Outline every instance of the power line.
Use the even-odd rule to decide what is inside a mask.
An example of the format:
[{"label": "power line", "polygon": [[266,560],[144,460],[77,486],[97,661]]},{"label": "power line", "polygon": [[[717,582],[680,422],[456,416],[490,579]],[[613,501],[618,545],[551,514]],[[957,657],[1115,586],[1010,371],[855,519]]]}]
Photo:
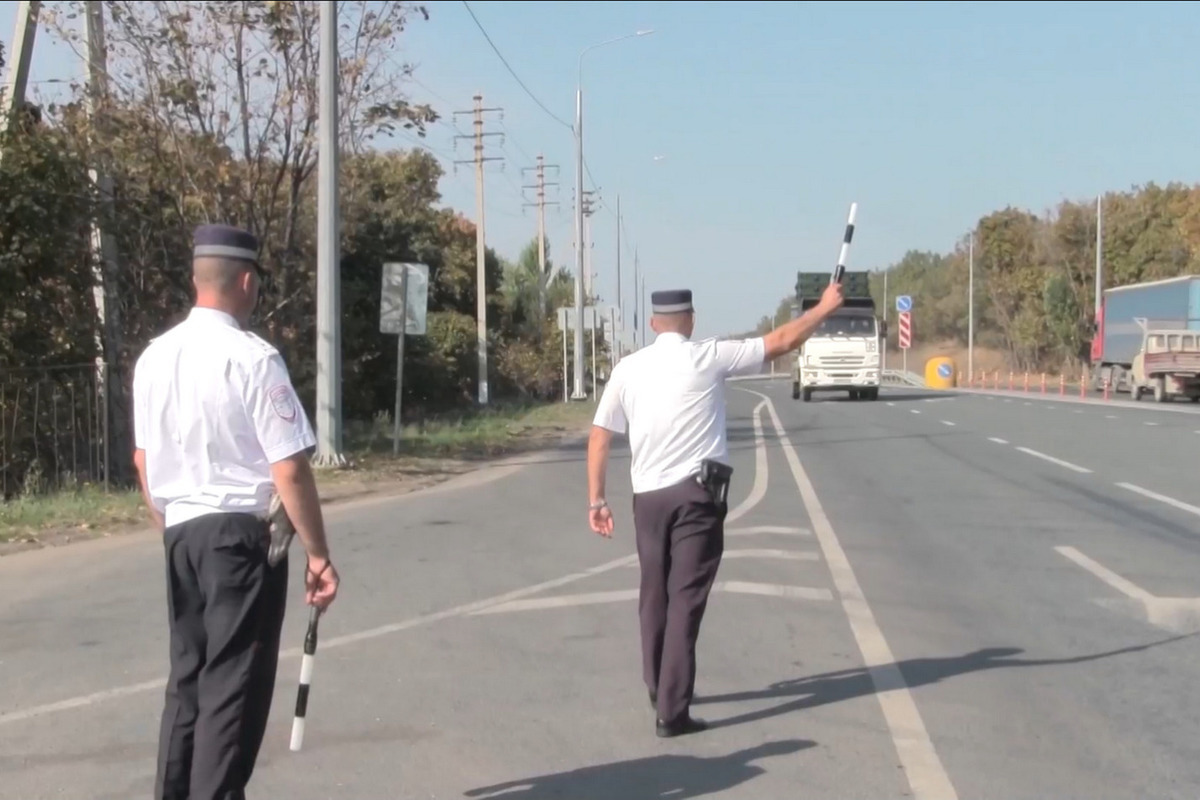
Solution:
[{"label": "power line", "polygon": [[511,75],[534,102],[555,121],[567,128],[573,130],[573,126],[563,120],[552,112],[528,87],[515,72],[491,38],[471,8],[467,0],[461,0],[464,6],[491,47]]}]

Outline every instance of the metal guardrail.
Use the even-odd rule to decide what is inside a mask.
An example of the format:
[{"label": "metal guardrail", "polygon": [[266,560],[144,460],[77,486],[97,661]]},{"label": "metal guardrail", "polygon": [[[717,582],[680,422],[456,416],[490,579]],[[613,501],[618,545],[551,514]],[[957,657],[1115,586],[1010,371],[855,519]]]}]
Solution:
[{"label": "metal guardrail", "polygon": [[882,381],[884,384],[899,385],[906,385],[921,388],[927,388],[925,381],[922,377],[910,371],[896,370],[889,369],[882,371]]}]

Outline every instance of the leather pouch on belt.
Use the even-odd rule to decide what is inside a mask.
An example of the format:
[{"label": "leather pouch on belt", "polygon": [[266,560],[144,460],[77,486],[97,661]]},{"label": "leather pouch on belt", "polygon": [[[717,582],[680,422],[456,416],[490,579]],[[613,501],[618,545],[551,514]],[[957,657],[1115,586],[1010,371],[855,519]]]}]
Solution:
[{"label": "leather pouch on belt", "polygon": [[269,541],[267,558],[269,566],[275,566],[284,558],[295,534],[296,530],[283,505],[281,498],[278,494],[273,494],[268,514]]},{"label": "leather pouch on belt", "polygon": [[701,469],[698,478],[699,483],[705,488],[714,502],[723,508],[727,503],[728,491],[733,472],[732,467],[717,461],[706,459],[701,462]]}]

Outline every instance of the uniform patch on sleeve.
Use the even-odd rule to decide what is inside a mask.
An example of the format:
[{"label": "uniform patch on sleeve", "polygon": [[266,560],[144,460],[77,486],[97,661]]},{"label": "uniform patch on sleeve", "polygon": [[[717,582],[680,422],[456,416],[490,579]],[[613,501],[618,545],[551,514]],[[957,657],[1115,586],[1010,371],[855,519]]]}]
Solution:
[{"label": "uniform patch on sleeve", "polygon": [[280,418],[289,423],[295,421],[297,414],[297,407],[293,391],[289,385],[277,385],[268,392],[268,396],[272,409]]}]

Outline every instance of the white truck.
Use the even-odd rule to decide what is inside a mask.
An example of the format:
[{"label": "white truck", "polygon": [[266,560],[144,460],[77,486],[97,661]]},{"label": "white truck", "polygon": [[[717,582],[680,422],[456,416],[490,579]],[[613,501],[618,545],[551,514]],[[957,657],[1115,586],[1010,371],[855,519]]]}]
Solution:
[{"label": "white truck", "polygon": [[[846,272],[843,279],[845,302],[840,309],[824,321],[798,351],[793,378],[793,398],[809,402],[814,391],[847,391],[851,400],[877,400],[882,381],[881,353],[886,334],[886,323],[877,318],[875,303],[869,292],[868,272]],[[817,303],[821,293],[828,284],[829,273],[798,273],[797,294],[801,313]]]}]

